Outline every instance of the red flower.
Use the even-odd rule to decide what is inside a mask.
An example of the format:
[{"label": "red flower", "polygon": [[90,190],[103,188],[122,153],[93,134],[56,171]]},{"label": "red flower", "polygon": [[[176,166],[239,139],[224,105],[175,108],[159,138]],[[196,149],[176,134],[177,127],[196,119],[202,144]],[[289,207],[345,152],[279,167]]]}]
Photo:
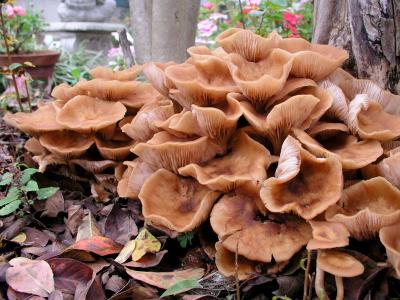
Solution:
[{"label": "red flower", "polygon": [[253,8],[249,6],[244,6],[246,7],[242,7],[244,8],[242,9],[244,14],[246,14],[250,13],[253,9]]},{"label": "red flower", "polygon": [[292,25],[295,26],[299,25],[303,17],[303,14],[294,14],[290,12],[286,11],[283,13],[283,17],[284,19],[287,23]]}]

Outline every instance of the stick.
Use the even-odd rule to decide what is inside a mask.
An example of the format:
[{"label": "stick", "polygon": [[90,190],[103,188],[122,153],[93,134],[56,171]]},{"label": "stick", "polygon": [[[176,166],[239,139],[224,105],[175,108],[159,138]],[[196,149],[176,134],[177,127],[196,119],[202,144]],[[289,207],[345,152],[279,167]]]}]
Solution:
[{"label": "stick", "polygon": [[236,294],[236,300],[240,300],[240,289],[239,285],[238,268],[238,247],[239,239],[236,244],[235,259],[235,276]]},{"label": "stick", "polygon": [[238,0],[239,4],[240,12],[240,17],[241,15],[240,19],[242,24],[243,29],[246,29],[245,22],[244,24],[243,10],[241,0]]},{"label": "stick", "polygon": [[309,250],[307,250],[307,263],[305,273],[303,293],[303,300],[307,300],[309,281],[309,275],[311,262],[311,251]]},{"label": "stick", "polygon": [[135,61],[131,51],[130,48],[131,44],[128,39],[126,30],[125,28],[119,31],[118,30],[119,38],[119,43],[123,53],[124,58],[126,63],[129,68],[135,65]]}]

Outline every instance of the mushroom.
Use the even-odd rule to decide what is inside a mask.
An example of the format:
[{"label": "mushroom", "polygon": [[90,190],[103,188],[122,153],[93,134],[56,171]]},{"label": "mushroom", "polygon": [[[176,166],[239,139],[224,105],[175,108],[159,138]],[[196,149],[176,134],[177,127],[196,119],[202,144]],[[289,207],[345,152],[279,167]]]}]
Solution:
[{"label": "mushroom", "polygon": [[364,267],[362,263],[352,256],[346,253],[338,251],[328,250],[323,250],[318,252],[316,267],[315,290],[317,295],[319,299],[328,299],[327,294],[326,296],[324,285],[324,272],[327,272],[335,276],[336,288],[336,300],[343,300],[344,296],[343,277],[354,277],[360,275],[364,272]]},{"label": "mushroom", "polygon": [[163,122],[159,121],[155,121],[153,124],[157,127],[169,133],[178,137],[182,137],[201,136],[202,134],[198,125],[197,119],[196,118],[191,110],[183,109],[181,112],[173,115]]},{"label": "mushroom", "polygon": [[195,181],[196,180],[183,178],[164,169],[159,169],[147,179],[140,190],[139,197],[142,203],[142,212],[146,222],[160,229],[165,228],[174,232],[187,232],[192,230],[199,226],[203,221],[207,219],[211,210],[212,206],[219,196],[219,192],[213,191]]},{"label": "mushroom", "polygon": [[79,158],[81,159],[73,159],[69,160],[69,163],[80,167],[86,171],[93,174],[97,174],[103,172],[104,172],[108,169],[112,168],[113,170],[117,165],[118,163],[114,161],[110,160],[99,160],[101,161],[90,160],[83,158]]},{"label": "mushroom", "polygon": [[141,158],[142,160],[155,167],[162,168],[176,172],[177,172],[179,168],[191,163],[200,163],[205,162],[213,158],[217,153],[222,153],[223,148],[211,142],[211,141],[208,137],[192,138],[179,138],[164,131],[154,134],[153,138],[144,143],[138,143],[131,151]]},{"label": "mushroom", "polygon": [[400,280],[400,235],[399,233],[400,223],[398,223],[393,225],[389,226],[382,227],[379,232],[379,236],[380,240],[385,247],[388,260],[392,265],[395,270],[397,276]]},{"label": "mushroom", "polygon": [[83,133],[95,132],[105,128],[110,125],[115,126],[115,123],[123,118],[126,112],[124,105],[118,102],[111,102],[97,99],[86,96],[77,96],[67,102],[57,115],[56,120],[60,125],[72,130]]},{"label": "mushroom", "polygon": [[330,206],[336,203],[340,198],[343,185],[343,179],[341,163],[335,156],[329,156],[325,158],[317,158],[301,147],[300,143],[289,135],[283,143],[275,176],[265,180],[261,188],[260,195],[263,202],[269,211],[276,212],[293,212],[308,220],[313,218],[324,211]]},{"label": "mushroom", "polygon": [[35,155],[39,155],[43,154],[47,152],[47,150],[42,146],[37,138],[32,137],[27,140],[24,145],[24,149],[31,153]]},{"label": "mushroom", "polygon": [[362,169],[362,173],[365,178],[371,178],[381,176],[383,177],[400,190],[400,171],[399,167],[400,161],[400,152],[397,152],[387,158],[383,159],[383,160],[376,164],[371,164],[366,166]]},{"label": "mushroom", "polygon": [[135,65],[125,70],[118,71],[114,71],[111,69],[106,67],[100,66],[93,69],[89,72],[92,77],[96,79],[98,78],[103,79],[111,80],[126,81],[131,81],[135,79],[139,74],[142,70],[142,66],[138,65]]},{"label": "mushroom", "polygon": [[277,93],[270,99],[269,98],[268,103],[269,105],[274,104],[279,101],[280,102],[284,102],[281,100],[286,100],[288,96],[291,96],[299,90],[305,87],[313,87],[318,86],[316,82],[310,79],[304,78],[297,78],[293,77],[291,78],[289,77],[286,81],[282,89]]},{"label": "mushroom", "polygon": [[130,149],[134,146],[136,142],[130,139],[124,140],[115,140],[111,139],[111,140],[104,139],[96,135],[95,140],[96,146],[100,154],[104,159],[108,159],[118,161],[125,159],[130,153]]},{"label": "mushroom", "polygon": [[205,185],[211,189],[226,192],[234,189],[246,183],[250,183],[255,186],[260,182],[266,179],[267,175],[266,170],[270,162],[270,155],[268,150],[263,146],[249,137],[244,132],[240,132],[232,142],[233,147],[230,153],[220,158],[216,158],[201,165],[193,163],[185,166],[178,170],[179,174],[186,176],[191,176],[197,179],[200,184]]},{"label": "mushroom", "polygon": [[307,247],[308,250],[325,249],[344,247],[349,244],[349,238],[350,234],[347,229],[343,224],[335,222],[317,221],[308,221],[312,228],[312,234],[313,238],[308,242]]},{"label": "mushroom", "polygon": [[81,94],[82,92],[78,85],[72,87],[65,83],[63,83],[53,88],[51,95],[51,96],[55,98],[55,99],[59,99],[65,102]]},{"label": "mushroom", "polygon": [[339,87],[329,80],[325,80],[320,82],[320,86],[326,90],[330,94],[332,98],[332,104],[328,110],[326,114],[328,117],[339,120],[343,122],[347,122],[348,118],[349,110],[349,102],[343,92]]},{"label": "mushroom", "polygon": [[175,65],[175,62],[170,61],[165,63],[150,62],[146,63],[143,67],[143,73],[147,79],[151,82],[152,86],[161,94],[167,97],[170,89],[175,88],[174,83],[165,76],[165,70],[168,66]]},{"label": "mushroom", "polygon": [[391,225],[400,221],[400,191],[389,182],[382,177],[376,177],[368,180],[361,181],[347,188],[343,191],[342,196],[338,204],[332,206],[326,210],[325,215],[326,220],[333,222],[339,222],[345,225],[352,237],[359,240],[371,238],[377,234],[382,227]]}]

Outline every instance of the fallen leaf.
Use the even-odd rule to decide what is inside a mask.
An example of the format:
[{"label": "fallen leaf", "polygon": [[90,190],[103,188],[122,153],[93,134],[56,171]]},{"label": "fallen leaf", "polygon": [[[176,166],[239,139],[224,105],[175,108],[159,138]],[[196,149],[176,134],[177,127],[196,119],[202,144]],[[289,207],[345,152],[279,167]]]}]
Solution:
[{"label": "fallen leaf", "polygon": [[6,272],[6,281],[11,288],[18,292],[27,293],[44,297],[47,297],[54,289],[54,282],[53,273],[49,265],[46,261],[36,261],[21,257],[11,259],[9,263],[12,267],[8,268]]},{"label": "fallen leaf", "polygon": [[129,241],[132,236],[136,236],[138,233],[138,229],[132,217],[130,212],[126,208],[122,208],[121,205],[115,204],[107,217],[104,228],[105,236],[109,237],[115,241],[119,243],[124,244]]},{"label": "fallen leaf", "polygon": [[44,206],[44,210],[41,215],[41,217],[45,216],[52,217],[57,217],[57,216],[60,212],[64,211],[64,198],[61,192],[59,191],[52,196],[45,200]]},{"label": "fallen leaf", "polygon": [[24,229],[24,233],[26,234],[26,238],[25,243],[29,244],[32,246],[45,247],[49,241],[49,237],[46,234],[39,230],[34,228],[28,227]]},{"label": "fallen leaf", "polygon": [[53,291],[50,295],[49,294],[48,300],[63,300],[64,298],[62,292],[58,290]]},{"label": "fallen leaf", "polygon": [[179,281],[174,284],[165,291],[161,296],[161,298],[165,297],[179,294],[190,290],[195,288],[199,288],[201,287],[196,279],[185,279],[180,281]]},{"label": "fallen leaf", "polygon": [[116,254],[120,252],[123,246],[106,237],[94,236],[90,239],[86,239],[77,241],[76,243],[66,249],[65,252],[72,250],[81,250],[94,253],[101,256],[104,256],[112,254]]},{"label": "fallen leaf", "polygon": [[144,287],[134,280],[130,280],[122,289],[112,296],[109,300],[115,300],[136,299],[158,299],[159,297],[156,289],[149,286]]},{"label": "fallen leaf", "polygon": [[131,240],[127,242],[121,251],[115,259],[116,262],[121,264],[127,261],[132,254],[136,244],[136,242],[135,240]]},{"label": "fallen leaf", "polygon": [[125,268],[128,275],[135,279],[146,283],[163,289],[167,289],[178,282],[187,279],[199,280],[204,274],[204,269],[193,269],[181,270],[170,272],[148,272],[131,270],[127,268]]},{"label": "fallen leaf", "polygon": [[10,240],[13,242],[15,242],[21,244],[25,242],[27,238],[26,234],[23,232],[20,233],[12,239]]},{"label": "fallen leaf", "polygon": [[135,239],[135,247],[132,254],[132,259],[133,261],[137,261],[141,258],[147,253],[155,253],[160,251],[161,247],[161,243],[145,228],[141,230],[141,231]]},{"label": "fallen leaf", "polygon": [[126,285],[127,281],[117,275],[112,275],[108,280],[106,284],[105,285],[105,289],[109,290],[115,293],[119,291]]},{"label": "fallen leaf", "polygon": [[157,253],[148,253],[142,257],[142,258],[137,261],[132,261],[124,264],[124,266],[128,267],[139,268],[148,268],[156,266],[160,263],[164,256],[168,251],[169,250],[164,250]]},{"label": "fallen leaf", "polygon": [[84,217],[82,223],[79,225],[76,240],[77,241],[88,239],[90,239],[95,236],[101,236],[101,234],[98,228],[97,227],[96,222],[91,212],[89,212],[89,214]]},{"label": "fallen leaf", "polygon": [[67,213],[68,211],[68,217],[65,223],[68,228],[74,236],[77,232],[78,228],[82,221],[85,216],[83,209],[80,205],[72,205],[68,208]]}]

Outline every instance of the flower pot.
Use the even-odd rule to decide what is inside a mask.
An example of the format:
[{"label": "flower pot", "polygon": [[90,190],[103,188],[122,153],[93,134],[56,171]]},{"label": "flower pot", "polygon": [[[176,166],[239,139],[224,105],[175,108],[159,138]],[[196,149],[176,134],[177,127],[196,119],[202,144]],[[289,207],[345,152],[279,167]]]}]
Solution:
[{"label": "flower pot", "polygon": [[[27,72],[31,75],[33,79],[43,79],[47,80],[52,78],[54,67],[58,60],[60,55],[60,52],[49,50],[44,50],[30,53],[12,54],[11,59],[12,63],[18,63],[31,62],[36,67],[32,68],[28,67]],[[5,67],[9,65],[9,61],[6,54],[2,54],[0,57],[0,66]]]}]

